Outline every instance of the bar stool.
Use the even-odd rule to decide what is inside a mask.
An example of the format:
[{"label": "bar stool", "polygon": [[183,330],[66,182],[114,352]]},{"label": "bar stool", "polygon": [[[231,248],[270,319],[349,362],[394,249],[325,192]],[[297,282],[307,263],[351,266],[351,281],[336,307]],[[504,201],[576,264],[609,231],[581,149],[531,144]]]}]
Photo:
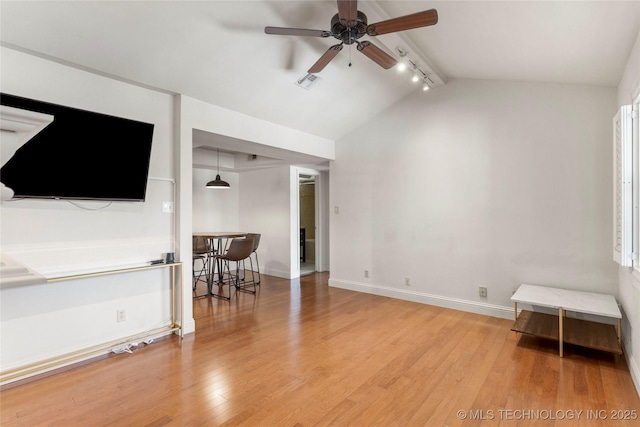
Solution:
[{"label": "bar stool", "polygon": [[[231,285],[234,281],[234,287],[238,290],[243,292],[256,293],[255,281],[240,283],[245,280],[240,278],[240,266],[242,263],[244,271],[244,260],[250,257],[253,250],[254,244],[253,239],[241,238],[234,238],[231,242],[227,251],[223,254],[215,254],[214,258],[223,261],[223,280],[217,283],[223,293],[211,293],[212,296],[229,300],[231,299]],[[236,262],[235,274],[231,274],[230,265],[231,262]],[[229,291],[228,296],[224,296],[224,286],[227,285]],[[224,270],[228,271],[225,279]],[[252,284],[253,290],[248,289]]]},{"label": "bar stool", "polygon": [[[207,239],[194,237],[192,243],[192,261],[193,283],[192,287],[194,294],[194,299],[205,295],[197,295],[197,286],[199,281],[204,277],[208,286],[210,281],[210,274],[209,270],[210,262],[209,255],[210,257],[210,251]],[[198,262],[200,263],[198,268]]]},{"label": "bar stool", "polygon": [[[246,236],[247,239],[252,239],[254,244],[253,245],[253,250],[250,256],[249,255],[250,266],[252,273],[252,277],[256,285],[259,285],[261,280],[260,275],[258,256],[257,251],[260,241],[261,234],[255,233],[248,233]],[[253,275],[254,269],[251,255],[255,255],[257,271],[258,278],[257,283]]]}]

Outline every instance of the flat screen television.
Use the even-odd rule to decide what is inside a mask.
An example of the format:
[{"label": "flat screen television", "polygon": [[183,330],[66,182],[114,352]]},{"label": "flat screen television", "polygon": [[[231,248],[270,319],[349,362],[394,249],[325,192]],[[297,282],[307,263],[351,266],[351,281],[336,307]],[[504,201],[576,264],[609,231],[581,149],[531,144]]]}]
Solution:
[{"label": "flat screen television", "polygon": [[14,198],[62,199],[120,201],[145,201],[154,126],[153,124],[83,110],[0,93],[0,104],[16,108],[54,115],[54,121],[16,151],[14,155],[0,170],[0,181],[14,191]]}]

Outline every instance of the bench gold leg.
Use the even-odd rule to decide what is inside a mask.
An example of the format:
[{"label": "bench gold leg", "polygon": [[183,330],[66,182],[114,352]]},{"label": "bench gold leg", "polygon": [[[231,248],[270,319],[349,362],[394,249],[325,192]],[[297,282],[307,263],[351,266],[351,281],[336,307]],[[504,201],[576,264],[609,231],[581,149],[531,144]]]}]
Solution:
[{"label": "bench gold leg", "polygon": [[559,308],[559,357],[563,358],[563,322],[564,310],[561,308]]},{"label": "bench gold leg", "polygon": [[617,324],[617,336],[619,345],[622,347],[621,338],[621,319],[618,319]]}]

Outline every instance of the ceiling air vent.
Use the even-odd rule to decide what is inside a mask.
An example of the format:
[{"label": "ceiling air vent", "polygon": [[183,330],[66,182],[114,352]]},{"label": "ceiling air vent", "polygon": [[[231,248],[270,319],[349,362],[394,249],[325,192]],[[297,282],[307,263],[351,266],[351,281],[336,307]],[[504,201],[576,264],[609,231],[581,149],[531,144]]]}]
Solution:
[{"label": "ceiling air vent", "polygon": [[321,79],[317,76],[313,74],[308,74],[303,77],[299,79],[296,81],[296,85],[297,85],[305,89],[309,90],[312,85]]}]

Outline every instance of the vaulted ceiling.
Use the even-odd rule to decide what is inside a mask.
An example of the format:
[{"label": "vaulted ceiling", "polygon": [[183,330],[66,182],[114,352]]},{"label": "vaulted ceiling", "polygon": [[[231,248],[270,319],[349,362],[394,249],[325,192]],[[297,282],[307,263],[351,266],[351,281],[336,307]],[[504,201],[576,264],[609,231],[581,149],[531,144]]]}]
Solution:
[{"label": "vaulted ceiling", "polygon": [[[3,45],[125,80],[173,93],[179,93],[249,115],[330,139],[337,139],[363,124],[419,87],[394,69],[385,70],[349,45],[318,75],[320,79],[307,90],[295,84],[335,40],[309,37],[265,35],[264,26],[292,27],[329,30],[331,17],[337,12],[336,1],[44,1],[4,1],[0,2],[0,36]],[[617,86],[640,27],[640,1],[419,1],[358,1],[358,9],[367,14],[370,23],[435,8],[439,16],[438,25],[366,38],[396,57],[398,48],[404,49],[439,84],[459,78]]]}]

